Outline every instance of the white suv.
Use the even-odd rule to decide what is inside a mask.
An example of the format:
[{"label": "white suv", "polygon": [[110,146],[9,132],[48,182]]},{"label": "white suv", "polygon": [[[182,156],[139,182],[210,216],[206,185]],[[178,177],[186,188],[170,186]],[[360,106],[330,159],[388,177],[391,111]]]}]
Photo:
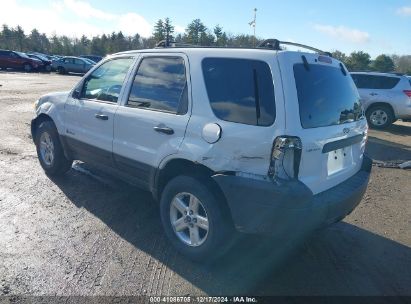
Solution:
[{"label": "white suv", "polygon": [[352,211],[361,200],[368,182],[372,162],[364,154],[367,135],[367,123],[362,114],[358,93],[350,75],[341,62],[325,54],[282,51],[277,40],[269,40],[258,49],[167,47],[121,53],[110,56],[96,66],[69,92],[46,94],[35,103],[37,117],[32,122],[32,132],[41,165],[48,175],[62,174],[70,169],[73,160],[89,162],[112,173],[128,182],[151,192],[160,205],[162,224],[171,243],[184,254],[192,259],[200,260],[218,253],[229,239],[234,227],[240,232],[273,234],[289,239],[304,236],[318,228],[340,220]]},{"label": "white suv", "polygon": [[405,76],[395,74],[368,72],[356,72],[351,74],[360,94],[362,104],[365,110],[366,116],[370,127],[379,129],[386,128],[398,119],[411,120],[411,80]]}]

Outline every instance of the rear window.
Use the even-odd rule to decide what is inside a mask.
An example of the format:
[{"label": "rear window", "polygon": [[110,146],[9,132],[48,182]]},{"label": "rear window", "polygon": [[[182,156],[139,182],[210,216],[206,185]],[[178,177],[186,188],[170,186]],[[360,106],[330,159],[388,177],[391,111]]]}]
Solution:
[{"label": "rear window", "polygon": [[219,118],[227,121],[252,125],[265,126],[272,125],[275,119],[275,110],[274,87],[270,68],[265,62],[254,60],[226,58],[205,58],[202,63],[202,68],[208,96],[214,114]]},{"label": "rear window", "polygon": [[352,77],[357,87],[357,88],[364,89],[391,89],[395,87],[399,82],[400,78],[396,77],[384,76],[373,75],[359,74],[352,74]]},{"label": "rear window", "polygon": [[362,114],[359,95],[356,87],[348,73],[345,77],[340,68],[315,64],[310,64],[307,70],[303,63],[294,65],[294,73],[298,97],[301,123],[303,128],[314,128],[341,124],[359,120]]}]

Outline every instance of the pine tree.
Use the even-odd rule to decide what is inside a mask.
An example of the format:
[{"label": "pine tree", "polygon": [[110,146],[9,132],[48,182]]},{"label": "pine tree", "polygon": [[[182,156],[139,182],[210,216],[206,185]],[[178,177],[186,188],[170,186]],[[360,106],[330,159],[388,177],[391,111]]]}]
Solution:
[{"label": "pine tree", "polygon": [[164,32],[165,40],[169,42],[174,40],[173,34],[174,32],[174,27],[171,23],[170,19],[167,17],[164,22],[163,27],[164,25]]},{"label": "pine tree", "polygon": [[165,29],[163,21],[160,19],[159,19],[154,26],[153,38],[158,42],[164,40],[165,40]]},{"label": "pine tree", "polygon": [[202,23],[200,19],[195,19],[187,26],[186,31],[186,36],[187,42],[192,44],[199,45],[204,45],[204,41],[207,36],[206,34],[207,30],[207,27]]}]

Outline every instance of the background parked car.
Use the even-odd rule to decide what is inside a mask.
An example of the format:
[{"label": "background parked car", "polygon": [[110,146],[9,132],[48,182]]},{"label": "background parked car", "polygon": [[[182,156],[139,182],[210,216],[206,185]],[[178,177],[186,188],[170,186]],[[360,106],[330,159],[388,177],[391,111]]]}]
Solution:
[{"label": "background parked car", "polygon": [[97,63],[98,62],[102,60],[103,58],[102,56],[94,55],[83,55],[79,56],[82,58],[86,58],[91,60]]},{"label": "background parked car", "polygon": [[53,61],[58,60],[62,58],[64,58],[64,56],[56,55],[48,55],[52,58],[49,58]]},{"label": "background parked car", "polygon": [[350,73],[358,89],[368,122],[370,127],[381,129],[387,127],[398,119],[408,120],[411,119],[411,82],[408,77],[401,75],[386,73],[362,72]]},{"label": "background parked car", "polygon": [[9,68],[16,69],[22,69],[27,72],[31,72],[32,70],[42,68],[44,64],[40,60],[33,58],[28,57],[25,53],[13,51],[5,50],[0,50],[0,68],[5,69]]},{"label": "background parked car", "polygon": [[45,57],[39,54],[28,53],[27,56],[29,56],[31,58],[37,59],[41,61],[43,64],[42,69],[47,72],[50,72],[52,69],[51,65],[52,61]]},{"label": "background parked car", "polygon": [[95,63],[85,58],[75,57],[65,57],[61,59],[56,61],[52,61],[52,66],[58,73],[63,74],[72,72],[75,73],[86,73]]}]

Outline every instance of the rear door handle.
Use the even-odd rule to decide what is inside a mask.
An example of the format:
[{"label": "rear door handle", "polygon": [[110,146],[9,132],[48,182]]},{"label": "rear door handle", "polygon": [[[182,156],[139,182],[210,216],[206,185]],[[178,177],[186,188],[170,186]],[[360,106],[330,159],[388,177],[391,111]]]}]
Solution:
[{"label": "rear door handle", "polygon": [[108,116],[103,114],[95,114],[95,117],[98,119],[104,120],[108,120]]},{"label": "rear door handle", "polygon": [[174,130],[173,129],[166,126],[162,124],[159,125],[154,127],[153,129],[157,132],[163,133],[169,135],[170,135],[174,134]]},{"label": "rear door handle", "polygon": [[379,94],[377,93],[371,92],[373,93],[370,93],[371,96],[375,96]]}]

